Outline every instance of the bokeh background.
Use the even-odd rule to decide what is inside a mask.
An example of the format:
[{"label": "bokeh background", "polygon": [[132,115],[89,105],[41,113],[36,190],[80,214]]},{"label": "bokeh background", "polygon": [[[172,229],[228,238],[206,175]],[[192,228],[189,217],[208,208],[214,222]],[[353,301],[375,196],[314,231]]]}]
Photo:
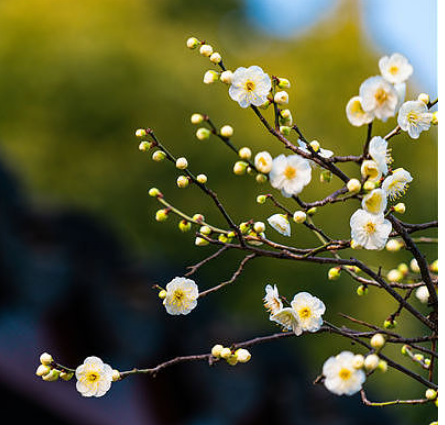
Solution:
[{"label": "bokeh background", "polygon": [[[213,251],[211,247],[195,248],[192,234],[180,234],[174,217],[161,225],[153,220],[159,206],[146,192],[155,184],[175,205],[189,213],[202,212],[214,224],[224,225],[212,203],[195,188],[182,190],[175,188],[176,173],[168,163],[157,164],[138,150],[133,130],[150,125],[177,156],[186,155],[194,171],[208,174],[210,183],[238,222],[253,218],[264,221],[275,210],[269,205],[256,205],[255,197],[271,189],[230,173],[236,158],[218,141],[197,142],[189,117],[194,112],[208,113],[217,125],[230,124],[235,127],[235,144],[279,154],[283,149],[266,133],[249,110],[242,110],[228,98],[225,85],[204,86],[201,79],[211,63],[185,48],[185,40],[192,34],[213,44],[229,68],[258,64],[271,74],[291,79],[290,109],[306,136],[338,154],[359,154],[367,129],[350,127],[343,110],[364,79],[378,73],[378,57],[398,51],[406,55],[416,69],[406,98],[424,91],[436,98],[436,0],[391,0],[230,0],[213,2],[198,0],[1,0],[0,5],[0,389],[2,402],[20,424],[31,417],[35,423],[108,425],[121,424],[343,424],[426,424],[437,418],[434,406],[394,407],[378,410],[362,406],[358,396],[338,398],[312,383],[326,358],[344,349],[361,350],[335,336],[310,336],[285,340],[253,349],[253,361],[235,368],[225,365],[186,364],[167,370],[155,379],[135,377],[114,385],[106,397],[96,400],[82,399],[71,382],[45,383],[33,375],[41,352],[48,351],[64,364],[77,365],[93,353],[120,370],[151,365],[176,355],[207,352],[214,343],[229,343],[276,331],[261,304],[265,283],[274,282],[287,297],[305,289],[326,301],[328,321],[343,324],[339,311],[381,323],[396,306],[375,290],[365,299],[355,296],[356,284],[346,276],[335,282],[327,281],[327,267],[267,260],[251,262],[236,284],[203,300],[193,314],[180,318],[167,316],[151,285],[164,284]],[[437,128],[415,141],[403,135],[391,140],[395,165],[407,168],[415,178],[405,199],[407,222],[429,221],[437,216]],[[395,370],[368,379],[369,396],[375,400],[422,397],[424,389]],[[240,253],[229,253],[194,275],[200,288],[208,288],[230,277],[240,259]],[[354,205],[336,205],[321,211],[314,219],[335,237],[347,237]],[[371,263],[388,269],[411,258],[407,252],[365,254]],[[339,183],[321,184],[315,171],[312,183],[301,196],[310,202],[336,189]],[[293,227],[292,243],[314,247],[317,239],[303,228]],[[408,334],[423,331],[404,314],[399,327]],[[375,125],[375,134],[385,134],[396,125],[394,119]],[[434,247],[424,247],[429,261],[438,256]],[[270,230],[268,235],[281,242],[289,242]]]}]

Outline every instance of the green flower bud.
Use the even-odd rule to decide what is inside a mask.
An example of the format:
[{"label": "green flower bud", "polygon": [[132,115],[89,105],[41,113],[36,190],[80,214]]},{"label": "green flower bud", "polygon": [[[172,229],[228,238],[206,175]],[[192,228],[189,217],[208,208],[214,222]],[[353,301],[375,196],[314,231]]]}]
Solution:
[{"label": "green flower bud", "polygon": [[265,195],[259,195],[258,197],[257,195],[256,202],[259,204],[264,204],[266,202],[267,198]]},{"label": "green flower bud", "polygon": [[168,212],[170,212],[166,209],[161,209],[157,211],[155,215],[155,220],[159,222],[163,222],[167,220],[168,218]]},{"label": "green flower bud", "polygon": [[153,153],[152,158],[155,162],[159,162],[163,161],[166,157],[166,156],[165,152],[161,151],[162,150],[158,150]]},{"label": "green flower bud", "polygon": [[392,329],[396,328],[397,325],[397,321],[395,320],[392,321],[387,319],[387,320],[384,321],[383,326],[386,329]]},{"label": "green flower bud", "polygon": [[186,44],[189,49],[195,49],[201,44],[198,39],[194,37],[190,37],[189,39],[188,37]]},{"label": "green flower bud", "polygon": [[356,290],[358,296],[364,296],[368,294],[369,292],[369,291],[368,287],[361,285],[357,288],[357,292]]},{"label": "green flower bud", "polygon": [[257,174],[256,178],[256,182],[260,184],[262,184],[266,183],[268,179],[266,175],[260,173],[258,174]]},{"label": "green flower bud", "polygon": [[292,128],[288,126],[280,126],[280,131],[283,135],[288,136],[291,134]]},{"label": "green flower bud", "polygon": [[339,267],[336,267],[329,269],[328,274],[328,279],[331,280],[337,280],[340,278],[340,274],[341,268]]},{"label": "green flower bud", "polygon": [[156,188],[154,187],[150,189],[148,193],[149,193],[149,196],[153,197],[157,197],[161,195],[161,192]]},{"label": "green flower bud", "polygon": [[320,175],[320,182],[323,183],[330,183],[330,182],[332,178],[332,174],[331,172],[327,170],[323,170]]},{"label": "green flower bud", "polygon": [[139,145],[139,150],[143,152],[147,152],[151,149],[153,145],[150,142],[146,141],[141,141]]},{"label": "green flower bud", "polygon": [[201,141],[203,141],[209,139],[211,132],[207,128],[201,127],[196,132],[196,138]]},{"label": "green flower bud", "polygon": [[192,226],[192,225],[189,221],[185,220],[181,220],[178,224],[178,228],[179,228],[181,232],[185,233],[191,230]]}]

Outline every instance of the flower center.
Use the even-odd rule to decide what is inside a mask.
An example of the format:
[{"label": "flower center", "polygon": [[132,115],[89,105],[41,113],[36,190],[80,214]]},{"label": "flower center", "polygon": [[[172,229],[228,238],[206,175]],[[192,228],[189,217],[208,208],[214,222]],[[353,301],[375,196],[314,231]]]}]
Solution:
[{"label": "flower center", "polygon": [[255,83],[253,81],[249,80],[248,79],[245,83],[245,90],[249,92],[252,92],[255,88]]},{"label": "flower center", "polygon": [[407,118],[408,122],[413,123],[417,122],[419,118],[417,113],[413,112],[409,112],[407,116]]},{"label": "flower center", "polygon": [[178,289],[177,291],[176,289],[173,295],[173,302],[176,303],[181,303],[185,296],[185,295],[184,291]]},{"label": "flower center", "polygon": [[376,227],[374,223],[370,222],[368,222],[365,226],[365,231],[369,234],[371,234],[375,232],[376,231]]},{"label": "flower center", "polygon": [[342,368],[339,372],[339,377],[343,380],[348,380],[351,376],[351,372],[350,370],[346,368]]},{"label": "flower center", "polygon": [[393,75],[397,74],[399,70],[399,67],[398,67],[394,65],[390,67],[389,72],[390,73]]},{"label": "flower center", "polygon": [[364,114],[364,110],[363,109],[360,101],[358,100],[354,102],[351,107],[351,112],[354,114]]},{"label": "flower center", "polygon": [[284,171],[284,175],[288,180],[295,178],[296,174],[296,170],[295,168],[291,166],[287,166],[285,170]]},{"label": "flower center", "polygon": [[307,307],[303,307],[299,312],[299,314],[300,318],[305,319],[310,317],[311,315],[311,310]]},{"label": "flower center", "polygon": [[377,102],[377,103],[382,104],[386,101],[388,96],[386,91],[382,88],[379,88],[375,93],[375,95],[374,96]]},{"label": "flower center", "polygon": [[98,374],[94,372],[91,372],[87,374],[87,380],[90,382],[94,382],[98,380],[99,379],[99,375]]}]

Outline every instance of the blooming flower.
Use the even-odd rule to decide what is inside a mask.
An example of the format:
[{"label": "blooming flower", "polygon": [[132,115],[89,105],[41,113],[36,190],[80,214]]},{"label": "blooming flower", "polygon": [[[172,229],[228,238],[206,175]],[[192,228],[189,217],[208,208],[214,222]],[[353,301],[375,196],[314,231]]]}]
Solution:
[{"label": "blooming flower", "polygon": [[256,169],[262,173],[267,174],[272,170],[273,159],[269,152],[265,151],[263,151],[258,153],[255,157],[254,161]]},{"label": "blooming flower", "polygon": [[271,89],[271,80],[268,74],[264,73],[260,67],[256,66],[252,66],[248,68],[240,67],[233,73],[231,83],[229,90],[229,94],[232,99],[238,102],[242,108],[246,108],[250,105],[260,106],[267,101],[267,97]]},{"label": "blooming flower", "polygon": [[291,229],[289,221],[286,216],[287,215],[281,214],[274,214],[268,218],[268,222],[276,231],[285,236],[290,236],[291,234]]},{"label": "blooming flower", "polygon": [[405,82],[406,80],[410,78],[413,72],[413,66],[408,62],[407,58],[399,53],[393,53],[390,57],[386,56],[382,57],[379,61],[379,66],[382,76],[389,82],[393,84],[397,84]]},{"label": "blooming flower", "polygon": [[392,175],[388,176],[383,182],[382,189],[386,191],[389,198],[392,200],[396,199],[400,197],[407,191],[408,185],[413,179],[410,173],[402,168],[399,168],[394,171]]},{"label": "blooming flower", "polygon": [[410,137],[414,139],[418,138],[421,132],[429,130],[433,116],[433,114],[428,111],[428,107],[424,102],[416,100],[417,101],[406,101],[400,108],[397,121],[403,131],[407,131]]},{"label": "blooming flower", "polygon": [[294,309],[289,307],[286,307],[271,315],[270,320],[275,322],[279,324],[285,328],[294,332],[297,336],[302,335],[303,331],[301,327],[296,313]]},{"label": "blooming flower", "polygon": [[359,208],[352,216],[350,220],[351,233],[351,237],[354,242],[365,249],[374,250],[379,250],[384,248],[387,240],[392,229],[391,223],[385,219],[383,214],[372,214]]},{"label": "blooming flower", "polygon": [[387,204],[387,195],[384,190],[379,188],[380,189],[375,189],[368,194],[363,197],[362,204],[362,208],[369,213],[378,215],[383,213],[385,211]]},{"label": "blooming flower", "polygon": [[279,189],[285,197],[290,197],[293,195],[298,195],[311,180],[311,168],[310,163],[307,159],[303,158],[298,155],[292,155],[287,157],[283,154],[273,159],[272,169],[269,176],[271,184],[274,188]]},{"label": "blooming flower", "polygon": [[369,146],[369,153],[373,160],[376,162],[379,169],[383,175],[386,175],[388,171],[388,163],[391,163],[392,161],[388,147],[388,143],[383,137],[377,136],[371,139]]},{"label": "blooming flower", "polygon": [[393,86],[381,76],[375,76],[369,78],[362,83],[359,93],[364,111],[371,114],[377,118],[385,121],[390,117],[394,116],[398,102],[398,94]]},{"label": "blooming flower", "polygon": [[362,106],[362,102],[360,96],[353,96],[348,102],[346,106],[346,114],[349,121],[353,126],[361,126],[370,123],[373,119],[373,115],[364,111]]},{"label": "blooming flower", "polygon": [[283,308],[283,304],[279,295],[279,293],[276,284],[272,287],[271,285],[267,285],[265,289],[266,293],[265,297],[263,299],[265,308],[271,313],[273,314],[278,312]]},{"label": "blooming flower", "polygon": [[176,277],[171,282],[167,284],[166,289],[167,293],[163,303],[168,313],[172,315],[177,315],[181,314],[185,315],[191,312],[197,306],[197,299],[199,294],[198,287],[193,280],[180,277]]},{"label": "blooming flower", "polygon": [[104,364],[100,358],[93,356],[86,358],[83,364],[77,367],[75,374],[77,379],[76,388],[84,397],[101,397],[110,389],[113,377],[113,370],[108,364]]},{"label": "blooming flower", "polygon": [[354,368],[354,354],[348,351],[344,351],[334,357],[330,357],[323,365],[324,384],[327,389],[337,395],[351,395],[361,390],[362,386],[366,379],[366,376],[363,370]]},{"label": "blooming flower", "polygon": [[300,326],[303,331],[314,332],[318,331],[323,322],[322,316],[326,309],[324,303],[319,299],[306,292],[301,292],[295,295],[291,305],[297,316]]},{"label": "blooming flower", "polygon": [[361,166],[361,173],[363,177],[368,178],[368,180],[374,182],[380,180],[382,174],[379,166],[375,161],[371,160],[364,160]]}]

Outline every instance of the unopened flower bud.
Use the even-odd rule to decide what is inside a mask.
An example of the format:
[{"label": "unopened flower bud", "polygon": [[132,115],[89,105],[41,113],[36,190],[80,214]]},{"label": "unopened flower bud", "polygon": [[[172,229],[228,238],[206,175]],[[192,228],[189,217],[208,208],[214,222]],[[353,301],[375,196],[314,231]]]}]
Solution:
[{"label": "unopened flower bud", "polygon": [[361,285],[357,288],[356,292],[358,296],[364,296],[368,294],[369,292],[369,291],[368,287]]},{"label": "unopened flower bud", "polygon": [[431,263],[430,267],[429,267],[432,272],[434,273],[438,273],[438,261],[437,259],[432,263]]},{"label": "unopened flower bud", "polygon": [[308,210],[307,211],[307,215],[312,216],[316,214],[318,210],[317,211],[317,207],[313,207]]},{"label": "unopened flower bud", "polygon": [[158,150],[153,153],[152,158],[155,162],[159,162],[163,161],[166,157],[166,156],[165,152],[161,151],[162,150]]},{"label": "unopened flower bud", "polygon": [[224,137],[228,138],[232,136],[234,132],[233,127],[232,127],[229,125],[224,125],[220,130],[220,135],[222,135]]},{"label": "unopened flower bud", "polygon": [[208,180],[206,175],[204,174],[199,174],[196,179],[197,179],[198,182],[202,184],[205,184],[207,181]]},{"label": "unopened flower bud", "polygon": [[229,365],[234,366],[238,363],[238,360],[236,356],[234,355],[232,355],[226,360]]},{"label": "unopened flower bud", "polygon": [[363,368],[364,364],[364,356],[360,354],[358,354],[354,356],[352,361],[352,365],[355,369],[359,369]]},{"label": "unopened flower bud", "polygon": [[267,198],[265,195],[259,195],[258,197],[257,195],[256,202],[259,204],[264,204],[266,202]]},{"label": "unopened flower bud", "polygon": [[162,290],[159,291],[158,296],[161,299],[165,299],[167,295],[167,291],[162,289]]},{"label": "unopened flower bud", "polygon": [[428,303],[430,294],[428,288],[424,285],[417,288],[415,293],[416,297],[421,303],[426,304]]},{"label": "unopened flower bud", "polygon": [[43,380],[49,382],[57,381],[59,377],[60,373],[61,372],[55,369],[52,369],[49,373],[43,376],[42,377]]},{"label": "unopened flower bud", "polygon": [[378,370],[381,372],[386,373],[388,368],[388,365],[386,361],[384,360],[380,360],[378,364]]},{"label": "unopened flower bud", "polygon": [[431,123],[435,125],[438,125],[438,111],[434,111],[436,112],[433,112]]},{"label": "unopened flower bud", "polygon": [[224,347],[222,346],[223,345],[218,344],[214,345],[211,351],[212,356],[217,358],[220,357],[222,349],[223,350]]},{"label": "unopened flower bud", "polygon": [[417,100],[422,102],[426,104],[428,104],[430,100],[429,95],[426,93],[420,93],[418,96]]},{"label": "unopened flower bud", "polygon": [[147,134],[146,130],[141,128],[142,129],[137,129],[135,132],[136,137],[140,137],[139,138],[146,136]]},{"label": "unopened flower bud", "polygon": [[427,389],[425,393],[425,398],[427,398],[429,400],[435,400],[437,397],[437,391],[434,391],[436,390],[429,388],[431,389]]},{"label": "unopened flower bud", "polygon": [[177,186],[180,188],[186,188],[189,184],[189,180],[187,176],[182,175],[177,178]]},{"label": "unopened flower bud", "polygon": [[364,363],[364,367],[369,371],[375,370],[378,367],[380,358],[375,354],[371,354],[367,356],[366,357]]},{"label": "unopened flower bud", "polygon": [[271,101],[270,100],[266,100],[264,103],[259,106],[259,108],[264,110],[269,109],[267,108],[271,105]]},{"label": "unopened flower bud", "polygon": [[424,361],[425,366],[429,367],[431,364],[431,359],[427,358],[425,358]]},{"label": "unopened flower bud", "polygon": [[163,222],[167,220],[168,218],[168,210],[166,209],[160,209],[162,210],[158,210],[155,215],[155,220],[159,222]]},{"label": "unopened flower bud", "polygon": [[407,264],[405,263],[400,263],[397,268],[405,277],[408,274],[409,270],[409,268]]},{"label": "unopened flower bud", "polygon": [[53,361],[53,358],[49,353],[45,352],[43,353],[42,353],[40,357],[40,361],[42,365],[47,366],[51,365]]},{"label": "unopened flower bud", "polygon": [[197,213],[198,214],[194,214],[192,218],[195,222],[200,223],[201,223],[205,221],[205,219],[204,215]]},{"label": "unopened flower bud", "polygon": [[221,349],[220,353],[220,357],[224,359],[228,359],[232,354],[232,353],[230,349],[231,348],[225,347]]},{"label": "unopened flower bud", "polygon": [[419,267],[416,259],[414,257],[410,262],[410,266],[411,270],[415,273],[420,273],[420,267]]},{"label": "unopened flower bud", "polygon": [[264,223],[262,222],[255,222],[253,226],[253,228],[255,232],[260,233],[264,232],[266,227]]},{"label": "unopened flower bud", "polygon": [[347,187],[348,191],[352,193],[359,192],[361,188],[361,184],[359,180],[357,179],[350,179],[347,184]]},{"label": "unopened flower bud", "polygon": [[376,183],[368,180],[363,184],[363,189],[368,192],[369,192],[375,189],[376,187]]},{"label": "unopened flower bud", "polygon": [[306,213],[303,211],[296,211],[293,215],[293,220],[295,223],[300,224],[304,223],[306,221],[307,217]]},{"label": "unopened flower bud", "polygon": [[401,349],[401,354],[403,355],[407,355],[409,350],[409,347],[407,345],[403,345]]},{"label": "unopened flower bud", "polygon": [[72,372],[61,372],[60,374],[60,378],[65,381],[67,381],[71,380],[74,375],[74,373]]},{"label": "unopened flower bud", "polygon": [[245,222],[240,224],[239,228],[242,234],[247,234],[250,230],[251,229],[251,225],[248,223]]},{"label": "unopened flower bud", "polygon": [[199,233],[206,236],[210,235],[212,232],[212,231],[210,227],[206,225],[202,226],[201,226],[199,230]]},{"label": "unopened flower bud", "polygon": [[208,241],[200,237],[196,237],[195,240],[195,245],[200,247],[208,245],[209,243]]},{"label": "unopened flower bud", "polygon": [[249,164],[243,161],[237,161],[234,165],[233,170],[234,174],[239,175],[244,175]]},{"label": "unopened flower bud", "polygon": [[204,75],[203,82],[206,84],[211,84],[219,80],[219,73],[213,70],[207,70]]},{"label": "unopened flower bud", "polygon": [[285,91],[280,91],[276,93],[274,97],[274,102],[277,104],[287,104],[289,101],[289,96],[287,92]]},{"label": "unopened flower bud", "polygon": [[241,348],[237,350],[236,349],[235,355],[237,359],[240,363],[246,363],[251,359],[251,355],[249,351],[245,349]]},{"label": "unopened flower bud", "polygon": [[212,55],[213,51],[213,50],[212,46],[205,44],[203,44],[200,48],[199,50],[200,54],[206,57],[210,57]]},{"label": "unopened flower bud", "polygon": [[400,214],[404,214],[406,209],[406,207],[404,203],[399,203],[394,206],[394,211]]},{"label": "unopened flower bud", "polygon": [[320,145],[318,141],[316,140],[314,140],[310,142],[309,145],[313,150],[314,152],[318,152],[320,148]]},{"label": "unopened flower bud", "polygon": [[281,89],[286,89],[290,88],[291,85],[289,80],[285,78],[280,78],[279,77],[277,86]]},{"label": "unopened flower bud", "polygon": [[181,232],[185,233],[191,230],[192,226],[192,225],[189,221],[185,220],[181,220],[178,224],[178,227]]},{"label": "unopened flower bud", "polygon": [[392,282],[400,282],[403,278],[403,274],[397,269],[391,269],[387,274],[387,279]]},{"label": "unopened flower bud", "polygon": [[190,118],[192,124],[199,124],[203,122],[204,120],[204,119],[203,115],[198,113],[194,113],[193,115],[192,113],[191,120]]},{"label": "unopened flower bud", "polygon": [[229,242],[229,238],[225,234],[221,234],[218,236],[218,240],[223,243],[227,243]]},{"label": "unopened flower bud", "polygon": [[211,132],[207,128],[201,127],[196,132],[196,136],[198,140],[203,141],[209,139]]},{"label": "unopened flower bud", "polygon": [[292,128],[288,126],[280,126],[280,133],[284,135],[285,136],[289,136],[291,134]]},{"label": "unopened flower bud", "polygon": [[370,342],[371,346],[376,349],[380,349],[384,346],[386,341],[384,336],[382,334],[378,333],[374,335],[373,336]]},{"label": "unopened flower bud", "polygon": [[231,84],[233,75],[232,71],[228,70],[227,71],[223,71],[220,76],[220,81],[226,84]]},{"label": "unopened flower bud", "polygon": [[320,182],[323,183],[330,183],[332,178],[332,173],[328,170],[323,170],[320,174]]},{"label": "unopened flower bud", "polygon": [[220,54],[218,52],[214,52],[210,57],[210,61],[215,64],[219,64],[220,63],[222,59]]},{"label": "unopened flower bud", "polygon": [[50,366],[45,365],[41,364],[42,365],[39,365],[35,373],[36,373],[37,376],[41,377],[49,373],[51,370]]},{"label": "unopened flower bud", "polygon": [[288,126],[292,126],[293,122],[293,118],[290,110],[289,109],[285,109],[280,112],[280,117],[279,115],[280,120],[280,124],[283,125]]},{"label": "unopened flower bud", "polygon": [[120,372],[118,370],[114,369],[113,368],[111,378],[113,382],[119,381],[121,379]]},{"label": "unopened flower bud", "polygon": [[262,184],[264,184],[268,180],[266,175],[259,173],[258,175],[257,173],[256,179],[255,177],[257,183]]},{"label": "unopened flower bud", "polygon": [[150,142],[146,141],[142,141],[143,142],[140,142],[138,149],[143,152],[147,152],[152,148],[152,144]]},{"label": "unopened flower bud", "polygon": [[328,279],[331,280],[335,280],[339,279],[340,275],[340,271],[341,271],[340,267],[335,267],[330,269],[329,268],[328,275]]},{"label": "unopened flower bud", "polygon": [[387,242],[386,246],[386,250],[393,252],[399,251],[404,245],[403,243],[396,239],[391,239]]},{"label": "unopened flower bud", "polygon": [[194,49],[200,45],[200,43],[198,39],[194,37],[190,37],[189,39],[188,37],[186,44],[189,49]]},{"label": "unopened flower bud", "polygon": [[390,320],[388,319],[384,321],[383,326],[386,329],[393,329],[397,327],[397,321],[395,320]]},{"label": "unopened flower bud", "polygon": [[414,355],[414,359],[418,361],[419,362],[423,362],[424,359],[424,355],[420,354],[421,353],[417,353]]},{"label": "unopened flower bud", "polygon": [[188,162],[186,158],[185,157],[181,157],[176,160],[176,168],[183,170],[187,168],[188,166]]}]

